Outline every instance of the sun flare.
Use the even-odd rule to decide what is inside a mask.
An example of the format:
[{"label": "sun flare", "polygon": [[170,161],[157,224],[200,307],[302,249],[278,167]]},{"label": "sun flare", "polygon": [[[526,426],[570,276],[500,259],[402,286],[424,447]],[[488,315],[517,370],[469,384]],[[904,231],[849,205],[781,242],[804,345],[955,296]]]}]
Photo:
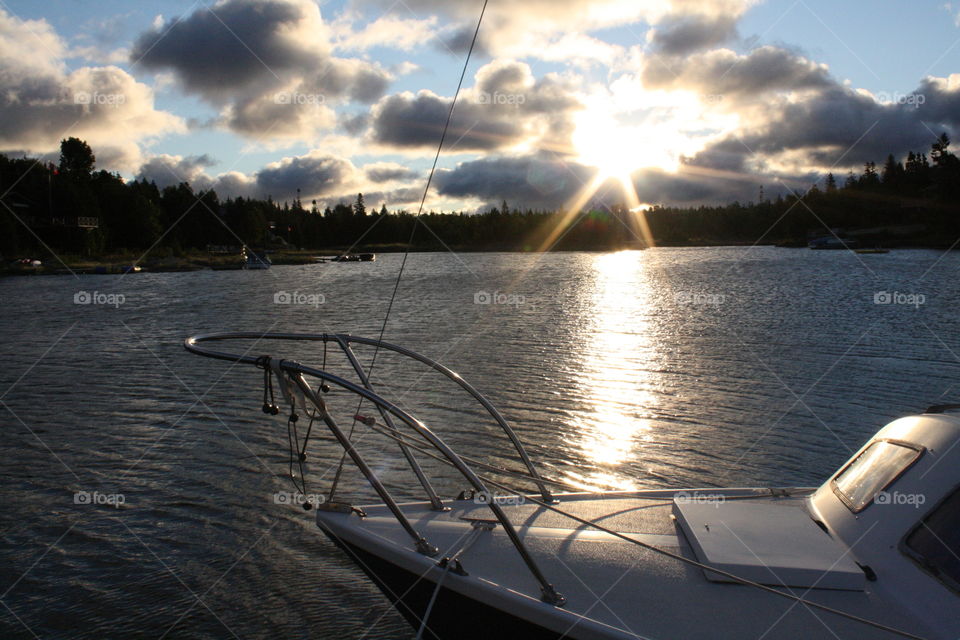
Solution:
[{"label": "sun flare", "polygon": [[636,170],[644,168],[657,168],[669,171],[676,170],[677,159],[671,156],[669,139],[654,127],[630,125],[619,122],[615,115],[603,107],[588,108],[576,117],[573,143],[580,161],[586,165],[596,167],[602,178],[626,179]]}]

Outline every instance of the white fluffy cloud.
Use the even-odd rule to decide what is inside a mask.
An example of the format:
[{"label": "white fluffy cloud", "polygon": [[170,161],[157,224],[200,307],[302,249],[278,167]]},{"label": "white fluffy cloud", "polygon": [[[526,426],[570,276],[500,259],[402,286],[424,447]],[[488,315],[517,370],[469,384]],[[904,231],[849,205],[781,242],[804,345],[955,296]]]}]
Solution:
[{"label": "white fluffy cloud", "polygon": [[19,150],[35,153],[49,153],[57,148],[61,139],[71,136],[84,138],[96,149],[101,160],[109,159],[111,169],[132,169],[140,161],[140,143],[168,133],[185,131],[182,118],[154,108],[153,90],[117,66],[82,67],[69,72],[63,60],[69,55],[67,45],[46,21],[25,21],[0,10],[0,149]]}]

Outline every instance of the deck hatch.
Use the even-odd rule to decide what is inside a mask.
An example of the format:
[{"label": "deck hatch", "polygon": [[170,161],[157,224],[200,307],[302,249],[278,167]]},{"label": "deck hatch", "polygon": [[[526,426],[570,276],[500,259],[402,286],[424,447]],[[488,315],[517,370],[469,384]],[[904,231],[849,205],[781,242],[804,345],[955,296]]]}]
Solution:
[{"label": "deck hatch", "polygon": [[[700,562],[765,585],[862,591],[865,586],[865,575],[848,552],[819,527],[795,499],[769,499],[694,501],[674,500],[673,509],[677,521]],[[729,578],[705,569],[706,579],[717,582],[733,582]]]}]

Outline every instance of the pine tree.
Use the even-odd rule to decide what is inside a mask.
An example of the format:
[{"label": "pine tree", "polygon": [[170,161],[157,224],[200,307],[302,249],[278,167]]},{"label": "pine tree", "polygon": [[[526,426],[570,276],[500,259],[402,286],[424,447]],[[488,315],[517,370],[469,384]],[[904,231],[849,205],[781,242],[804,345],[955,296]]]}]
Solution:
[{"label": "pine tree", "polygon": [[904,168],[903,165],[896,161],[893,154],[889,154],[882,171],[881,181],[885,188],[890,191],[899,191],[901,185],[903,181]]},{"label": "pine tree", "polygon": [[950,144],[949,138],[944,131],[939,138],[932,144],[931,153],[931,158],[933,161],[934,166],[943,166],[948,161],[947,158],[951,155],[947,150]]},{"label": "pine tree", "polygon": [[825,185],[826,190],[829,194],[837,191],[837,185],[836,180],[832,172],[827,174]]},{"label": "pine tree", "polygon": [[874,162],[870,161],[865,163],[864,168],[864,172],[860,180],[860,185],[867,189],[872,189],[880,184],[880,180],[876,170],[876,166]]},{"label": "pine tree", "polygon": [[366,216],[366,210],[364,202],[362,193],[358,193],[357,199],[353,206],[353,211],[354,215],[359,217]]}]

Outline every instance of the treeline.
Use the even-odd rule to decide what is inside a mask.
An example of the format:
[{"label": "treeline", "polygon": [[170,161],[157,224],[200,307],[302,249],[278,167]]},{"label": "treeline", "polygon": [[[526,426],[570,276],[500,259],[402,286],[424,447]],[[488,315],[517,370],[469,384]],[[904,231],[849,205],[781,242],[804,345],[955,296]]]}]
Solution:
[{"label": "treeline", "polygon": [[[513,208],[506,202],[481,214],[424,213],[414,234],[415,216],[405,211],[388,212],[384,205],[369,212],[361,194],[350,204],[342,203],[320,210],[317,205],[248,198],[220,199],[214,191],[196,191],[186,182],[160,189],[152,181],[124,181],[119,175],[96,169],[94,153],[84,141],[72,137],[62,142],[59,165],[45,164],[33,159],[0,157],[0,250],[5,258],[45,255],[46,251],[90,257],[151,249],[151,254],[197,252],[212,246],[227,247],[333,249],[403,246],[413,237],[413,248],[426,250],[447,248],[501,250],[606,249],[638,245],[640,236],[631,215],[618,206],[573,217],[573,225],[564,213]],[[881,168],[867,162],[862,173],[846,175],[842,184],[831,174],[807,191],[769,199],[759,187],[757,201],[699,208],[654,207],[646,215],[655,244],[711,244],[755,242],[801,244],[813,233],[826,234],[828,228],[875,230],[867,239],[882,243],[949,244],[960,235],[960,161],[949,150],[950,142],[945,133],[932,146],[929,154],[910,152],[902,162],[890,155]]]},{"label": "treeline", "polygon": [[857,232],[863,241],[889,245],[950,246],[960,235],[960,160],[949,151],[950,141],[945,132],[932,145],[929,154],[910,151],[902,161],[889,154],[882,167],[867,161],[861,174],[849,173],[840,182],[831,172],[807,190],[800,190],[771,199],[765,196],[760,185],[756,201],[698,208],[655,207],[646,215],[656,244],[703,244],[757,242],[801,245],[812,235],[828,235],[831,229]]},{"label": "treeline", "polygon": [[[415,234],[416,216],[406,211],[387,212],[386,205],[369,212],[360,194],[352,204],[342,203],[320,210],[314,202],[305,207],[300,201],[278,203],[271,199],[233,198],[221,199],[213,190],[196,191],[186,182],[159,189],[155,183],[138,180],[124,181],[119,175],[95,169],[95,156],[86,142],[73,138],[62,141],[59,165],[45,164],[30,158],[13,159],[0,155],[0,194],[4,194],[0,211],[0,250],[4,257],[45,254],[48,248],[58,253],[92,257],[151,249],[151,255],[203,251],[210,247],[337,249],[406,244],[413,235],[413,246],[418,249],[469,248],[516,250],[539,250],[548,242],[561,214],[543,211],[512,209],[505,203],[482,215],[425,213]],[[581,220],[560,239],[556,247],[571,249],[603,249],[623,246],[632,240],[628,228],[618,213],[594,213]]]}]

